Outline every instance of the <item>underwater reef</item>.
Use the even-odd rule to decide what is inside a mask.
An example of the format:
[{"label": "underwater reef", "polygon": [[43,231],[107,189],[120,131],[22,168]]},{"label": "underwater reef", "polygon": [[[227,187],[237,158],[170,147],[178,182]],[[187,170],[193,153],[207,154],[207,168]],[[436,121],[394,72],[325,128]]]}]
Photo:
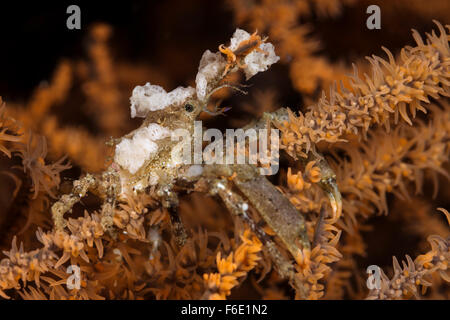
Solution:
[{"label": "underwater reef", "polygon": [[[113,5],[101,13],[95,4],[81,6],[82,13],[91,12],[78,30],[66,30],[45,34],[48,39],[60,32],[65,40],[44,42],[41,52],[25,61],[19,53],[45,38],[19,40],[21,30],[5,39],[0,95],[0,299],[384,299],[449,299],[450,226],[450,46],[450,3],[445,1],[287,0],[228,0],[221,2],[175,1]],[[375,4],[381,9],[381,29],[370,30],[366,24],[368,6]],[[234,148],[224,132],[245,132],[243,143]],[[37,35],[55,27],[44,11],[32,13],[49,22],[36,29]],[[261,158],[261,147],[271,142],[269,158]],[[30,27],[33,16],[25,16],[24,25]]]}]

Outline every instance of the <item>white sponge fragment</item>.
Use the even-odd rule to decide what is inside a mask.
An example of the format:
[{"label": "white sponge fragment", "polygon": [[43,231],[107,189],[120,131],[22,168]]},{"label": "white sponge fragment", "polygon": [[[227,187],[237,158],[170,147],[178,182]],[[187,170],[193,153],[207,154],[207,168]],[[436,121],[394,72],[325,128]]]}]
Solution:
[{"label": "white sponge fragment", "polygon": [[[244,58],[244,63],[246,66],[244,70],[247,80],[254,76],[256,74],[260,72],[266,71],[271,65],[277,62],[280,58],[275,54],[274,47],[271,43],[262,43],[259,47],[263,52],[254,50]],[[229,48],[234,52],[238,47],[241,42],[249,39],[251,35],[244,30],[240,29],[236,29],[235,33],[231,39]]]},{"label": "white sponge fragment", "polygon": [[225,68],[226,64],[226,60],[219,52],[213,53],[207,49],[203,55],[200,62],[196,79],[196,90],[197,96],[201,101],[206,97],[207,91],[207,87],[208,83],[217,77],[221,71]]},{"label": "white sponge fragment", "polygon": [[238,48],[240,43],[250,38],[250,34],[246,31],[242,29],[237,28],[234,33],[231,39],[230,40],[230,44],[229,49],[233,51],[234,51]]},{"label": "white sponge fragment", "polygon": [[166,128],[152,122],[148,127],[138,129],[134,134],[132,138],[126,138],[116,145],[114,161],[132,174],[136,173],[141,168],[145,161],[149,160],[158,150],[158,146],[155,141],[171,136],[171,131]]},{"label": "white sponge fragment", "polygon": [[167,93],[161,86],[151,84],[146,82],[145,86],[136,86],[133,91],[130,99],[131,103],[131,117],[145,117],[149,111],[154,111],[163,109],[171,105],[183,102],[183,101],[191,96],[195,93],[195,89],[191,87],[179,87]]},{"label": "white sponge fragment", "polygon": [[190,166],[186,172],[186,177],[195,177],[201,175],[203,172],[203,166],[196,164],[191,166]]},{"label": "white sponge fragment", "polygon": [[260,72],[265,71],[269,68],[269,66],[277,62],[280,58],[275,54],[274,50],[274,46],[270,43],[261,43],[260,47],[266,54],[258,51],[254,51],[245,57],[244,62],[246,66],[244,70],[247,80],[252,77],[256,74]]},{"label": "white sponge fragment", "polygon": [[[220,52],[213,53],[207,49],[203,55],[200,62],[196,79],[196,90],[197,96],[201,101],[207,96],[208,84],[218,77],[227,64],[226,60]],[[269,67],[280,59],[275,53],[273,44],[267,43],[262,43],[259,47],[263,52],[255,50],[253,51],[245,57],[243,62],[246,66],[244,69],[247,81],[249,79],[259,72],[266,71]],[[249,33],[241,29],[237,29],[230,41],[230,50],[235,51],[243,41],[248,40],[251,36]]]}]

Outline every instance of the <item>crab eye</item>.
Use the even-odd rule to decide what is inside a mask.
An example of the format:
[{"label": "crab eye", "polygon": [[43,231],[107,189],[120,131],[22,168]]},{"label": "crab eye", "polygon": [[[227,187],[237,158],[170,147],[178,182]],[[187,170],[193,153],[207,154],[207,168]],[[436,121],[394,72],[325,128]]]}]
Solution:
[{"label": "crab eye", "polygon": [[191,104],[186,104],[184,107],[187,112],[193,112],[194,110],[194,106]]}]

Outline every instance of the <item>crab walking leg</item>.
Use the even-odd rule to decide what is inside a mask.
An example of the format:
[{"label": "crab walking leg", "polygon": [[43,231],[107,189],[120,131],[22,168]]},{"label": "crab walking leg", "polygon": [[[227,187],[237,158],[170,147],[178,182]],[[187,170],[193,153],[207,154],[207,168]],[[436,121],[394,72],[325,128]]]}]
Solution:
[{"label": "crab walking leg", "polygon": [[271,239],[264,230],[257,226],[253,220],[247,214],[249,207],[248,203],[238,194],[230,190],[227,179],[217,179],[212,184],[210,194],[215,195],[217,194],[222,200],[229,211],[244,221],[258,237],[264,245],[272,260],[280,276],[285,279],[288,279],[291,284],[299,291],[301,298],[306,298],[307,295],[303,285],[299,282],[295,276],[295,270],[293,264],[282,255],[277,248],[275,243]]},{"label": "crab walking leg", "polygon": [[333,223],[337,221],[341,215],[342,213],[342,199],[341,194],[337,185],[335,177],[327,180],[321,181],[320,186],[321,184],[322,189],[326,192],[330,201],[330,204],[333,210],[333,215],[329,223]]},{"label": "crab walking leg", "polygon": [[267,240],[268,238],[265,232],[258,227],[253,220],[250,219],[247,213],[249,209],[248,203],[243,200],[243,198],[236,193],[231,190],[228,184],[229,182],[224,179],[217,179],[212,183],[212,187],[210,191],[210,195],[218,195],[222,200],[230,212],[244,220],[249,226],[258,236],[262,235],[261,240]]},{"label": "crab walking leg", "polygon": [[75,204],[81,200],[86,194],[90,190],[95,189],[98,184],[98,181],[96,177],[90,174],[88,174],[81,179],[73,181],[73,188],[71,194],[66,194],[61,196],[60,200],[54,203],[51,209],[52,215],[56,230],[62,231],[65,227],[67,223],[64,218],[64,214],[72,209]]},{"label": "crab walking leg", "polygon": [[[310,243],[307,234],[305,221],[303,216],[299,213],[288,199],[264,176],[260,175],[258,170],[254,167],[249,165],[234,165],[234,170],[237,174],[233,181],[237,188],[244,194],[270,227],[274,230],[295,258],[301,255],[301,248],[310,249]],[[302,248],[298,247],[297,243],[301,244]]]},{"label": "crab walking leg", "polygon": [[178,246],[181,247],[187,242],[188,236],[180,217],[178,210],[179,205],[179,201],[178,197],[176,193],[172,191],[172,184],[168,184],[159,188],[156,193],[160,198],[163,207],[167,208],[170,218],[172,227],[172,231],[175,237],[175,240]]},{"label": "crab walking leg", "polygon": [[180,216],[178,212],[178,206],[176,207],[172,206],[168,208],[168,209],[171,221],[173,234],[175,235],[176,244],[180,247],[183,247],[186,242],[188,238],[188,236],[185,228],[181,220]]},{"label": "crab walking leg", "polygon": [[342,213],[342,199],[341,194],[337,185],[336,176],[334,172],[330,167],[328,163],[322,155],[318,153],[314,155],[311,151],[307,158],[300,158],[305,166],[309,161],[314,161],[320,170],[320,177],[319,186],[324,190],[328,197],[333,213],[329,223],[334,223],[338,220]]},{"label": "crab walking leg", "polygon": [[103,173],[101,181],[98,186],[103,192],[105,198],[102,206],[101,213],[101,223],[103,230],[107,230],[111,234],[113,234],[113,226],[114,210],[117,196],[121,193],[121,184],[119,176],[115,172],[114,170],[109,169]]},{"label": "crab walking leg", "polygon": [[[328,197],[333,211],[333,215],[331,219],[334,223],[341,216],[342,210],[342,198],[336,182],[336,178],[335,174],[324,157],[318,151],[309,152],[307,159],[298,154],[290,155],[300,160],[304,167],[309,161],[315,161],[320,169],[321,177],[320,176],[319,186],[324,190]],[[252,128],[255,129],[267,129],[269,123],[275,122],[282,123],[285,121],[289,121],[289,112],[287,108],[282,108],[270,113],[265,113],[261,119],[253,122],[243,128],[245,130]]]},{"label": "crab walking leg", "polygon": [[[282,241],[291,254],[296,258],[302,255],[302,249],[310,249],[310,244],[308,239],[304,217],[299,213],[288,199],[274,186],[268,181],[266,177],[259,174],[258,168],[250,165],[217,165],[213,166],[207,166],[205,170],[207,174],[211,174],[217,176],[233,177],[232,182],[248,200],[249,203],[254,207],[264,220],[274,231]],[[300,244],[302,248],[297,245]]]}]

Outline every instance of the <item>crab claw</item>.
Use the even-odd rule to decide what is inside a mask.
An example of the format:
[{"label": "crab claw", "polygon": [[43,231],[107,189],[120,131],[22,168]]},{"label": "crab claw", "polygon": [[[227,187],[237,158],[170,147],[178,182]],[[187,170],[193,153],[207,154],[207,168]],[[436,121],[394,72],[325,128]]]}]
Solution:
[{"label": "crab claw", "polygon": [[326,192],[329,199],[333,211],[333,215],[331,219],[331,223],[333,223],[337,221],[341,215],[342,213],[342,198],[335,179],[333,178],[329,178],[321,182],[321,185],[324,191]]}]

